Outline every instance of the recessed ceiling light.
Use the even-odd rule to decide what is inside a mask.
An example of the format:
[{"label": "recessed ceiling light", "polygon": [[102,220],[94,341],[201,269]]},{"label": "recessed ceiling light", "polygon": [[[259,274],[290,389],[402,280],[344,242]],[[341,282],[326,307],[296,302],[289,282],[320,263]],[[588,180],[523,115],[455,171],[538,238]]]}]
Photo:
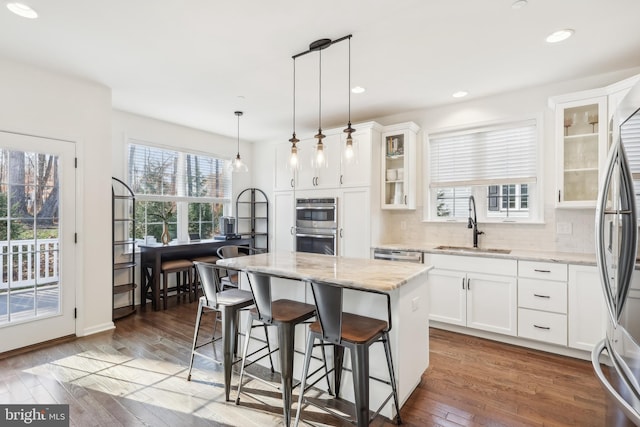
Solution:
[{"label": "recessed ceiling light", "polygon": [[7,7],[10,11],[19,16],[30,19],[35,19],[38,17],[38,13],[33,9],[29,6],[25,4],[17,2],[7,2]]},{"label": "recessed ceiling light", "polygon": [[563,41],[567,39],[573,35],[575,30],[571,29],[564,29],[562,30],[558,30],[546,37],[546,42],[551,43],[555,43]]},{"label": "recessed ceiling light", "polygon": [[511,6],[514,9],[519,9],[527,5],[529,1],[525,0],[517,0],[513,2]]},{"label": "recessed ceiling light", "polygon": [[468,92],[466,91],[458,91],[454,93],[451,95],[455,98],[460,98],[464,97],[468,95]]},{"label": "recessed ceiling light", "polygon": [[357,86],[352,88],[352,92],[355,94],[360,94],[364,92],[365,92],[365,88],[364,88],[360,86]]}]

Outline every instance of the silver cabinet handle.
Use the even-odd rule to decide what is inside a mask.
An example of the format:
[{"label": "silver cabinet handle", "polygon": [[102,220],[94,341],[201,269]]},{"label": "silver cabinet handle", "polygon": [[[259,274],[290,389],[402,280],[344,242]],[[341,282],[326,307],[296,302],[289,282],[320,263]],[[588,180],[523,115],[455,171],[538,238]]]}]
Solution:
[{"label": "silver cabinet handle", "polygon": [[551,328],[549,327],[541,326],[534,324],[533,326],[538,329],[546,330],[550,330]]},{"label": "silver cabinet handle", "polygon": [[290,182],[290,185],[293,189],[294,185],[294,179],[292,178]]},{"label": "silver cabinet handle", "polygon": [[291,227],[290,230],[290,234],[293,235],[294,235],[294,227]]},{"label": "silver cabinet handle", "polygon": [[549,299],[551,297],[548,295],[542,295],[533,293],[534,297],[543,298]]},{"label": "silver cabinet handle", "polygon": [[468,278],[467,281],[467,290],[470,290],[470,278]]},{"label": "silver cabinet handle", "polygon": [[535,272],[548,273],[552,272],[549,270],[538,269],[534,269]]},{"label": "silver cabinet handle", "polygon": [[343,230],[341,227],[339,235],[341,239],[343,236]]},{"label": "silver cabinet handle", "polygon": [[407,195],[405,195],[404,198],[404,203],[406,206],[407,202]]},{"label": "silver cabinet handle", "polygon": [[462,288],[464,291],[465,287],[465,278],[462,278]]},{"label": "silver cabinet handle", "polygon": [[342,185],[343,183],[343,175],[340,175],[339,183]]}]

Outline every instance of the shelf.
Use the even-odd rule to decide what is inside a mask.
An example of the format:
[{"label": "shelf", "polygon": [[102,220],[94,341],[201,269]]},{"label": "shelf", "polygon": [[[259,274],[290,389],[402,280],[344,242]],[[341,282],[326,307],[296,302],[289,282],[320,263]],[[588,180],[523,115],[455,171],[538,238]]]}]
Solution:
[{"label": "shelf", "polygon": [[119,319],[127,316],[132,314],[136,312],[135,306],[126,306],[113,309],[113,315],[112,313],[113,320]]},{"label": "shelf", "polygon": [[[267,228],[269,224],[268,213],[269,208],[268,204],[268,200],[265,193],[261,190],[256,188],[248,188],[239,193],[236,200],[236,224],[239,225],[240,221],[243,221],[242,228],[250,228],[251,230]],[[251,245],[256,248],[265,249],[268,251],[268,232],[258,232],[252,231],[242,232],[238,231],[239,235],[246,236],[252,239]],[[266,243],[266,247],[262,245],[258,246],[255,238],[264,236],[267,237]],[[240,205],[249,206],[248,210],[245,206],[242,210],[243,216],[237,216],[240,209]],[[263,215],[267,211],[267,216],[259,216],[255,215],[257,210]],[[260,243],[264,243],[263,238]]]},{"label": "shelf", "polygon": [[[137,265],[134,252],[136,241],[131,233],[135,228],[135,195],[129,186],[124,181],[112,177],[112,320],[127,316],[136,312],[135,303],[136,277]],[[118,283],[118,281],[130,281],[127,283]],[[126,280],[124,276],[129,276]]]},{"label": "shelf", "polygon": [[114,294],[117,294],[129,292],[137,288],[137,284],[135,283],[125,283],[127,284],[115,285],[114,284],[113,290]]},{"label": "shelf", "polygon": [[388,154],[384,157],[389,160],[402,159],[404,158],[404,154],[390,155]]},{"label": "shelf", "polygon": [[564,139],[567,140],[577,139],[588,138],[596,138],[600,135],[597,133],[585,133],[587,134],[568,135],[564,136]]},{"label": "shelf", "polygon": [[116,270],[123,270],[129,268],[134,267],[138,264],[134,261],[129,261],[131,262],[127,262],[115,263],[113,265],[113,269]]},{"label": "shelf", "polygon": [[596,167],[592,167],[594,168],[582,168],[568,169],[564,169],[564,173],[586,172],[597,172],[600,170]]},{"label": "shelf", "polygon": [[403,183],[405,182],[404,178],[403,180],[385,180],[385,183],[390,184],[399,183]]}]

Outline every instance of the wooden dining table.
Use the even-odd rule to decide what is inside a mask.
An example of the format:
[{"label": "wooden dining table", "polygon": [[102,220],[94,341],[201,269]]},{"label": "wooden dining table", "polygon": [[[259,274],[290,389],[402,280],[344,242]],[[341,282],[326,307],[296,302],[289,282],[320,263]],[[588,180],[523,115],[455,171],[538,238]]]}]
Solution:
[{"label": "wooden dining table", "polygon": [[150,244],[139,244],[140,252],[140,277],[142,301],[141,305],[144,309],[146,301],[150,297],[154,311],[160,309],[160,278],[162,262],[171,260],[182,259],[193,259],[198,257],[214,255],[219,247],[227,245],[235,245],[250,246],[252,240],[247,238],[245,239],[222,240],[212,239],[205,239],[197,241],[185,242],[175,242],[164,245],[158,243]]}]

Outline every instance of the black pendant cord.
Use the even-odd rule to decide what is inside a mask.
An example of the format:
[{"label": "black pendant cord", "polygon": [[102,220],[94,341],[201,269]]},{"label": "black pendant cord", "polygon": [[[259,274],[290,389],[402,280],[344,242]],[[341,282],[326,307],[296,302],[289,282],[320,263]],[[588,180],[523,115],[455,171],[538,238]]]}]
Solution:
[{"label": "black pendant cord", "polygon": [[348,41],[348,58],[349,56],[348,65],[348,128],[351,128],[350,114],[351,106],[351,38],[349,38]]},{"label": "black pendant cord", "polygon": [[321,119],[321,107],[322,103],[321,99],[322,85],[322,61],[321,56],[322,58],[321,49],[319,52],[319,111],[318,115],[319,119],[319,126],[318,133],[317,138],[318,136],[320,143],[322,138]]},{"label": "black pendant cord", "polygon": [[295,58],[293,58],[293,129],[292,138],[288,141],[292,143],[292,150],[296,145],[299,140],[296,136],[296,132],[295,128],[296,122],[296,67]]}]

